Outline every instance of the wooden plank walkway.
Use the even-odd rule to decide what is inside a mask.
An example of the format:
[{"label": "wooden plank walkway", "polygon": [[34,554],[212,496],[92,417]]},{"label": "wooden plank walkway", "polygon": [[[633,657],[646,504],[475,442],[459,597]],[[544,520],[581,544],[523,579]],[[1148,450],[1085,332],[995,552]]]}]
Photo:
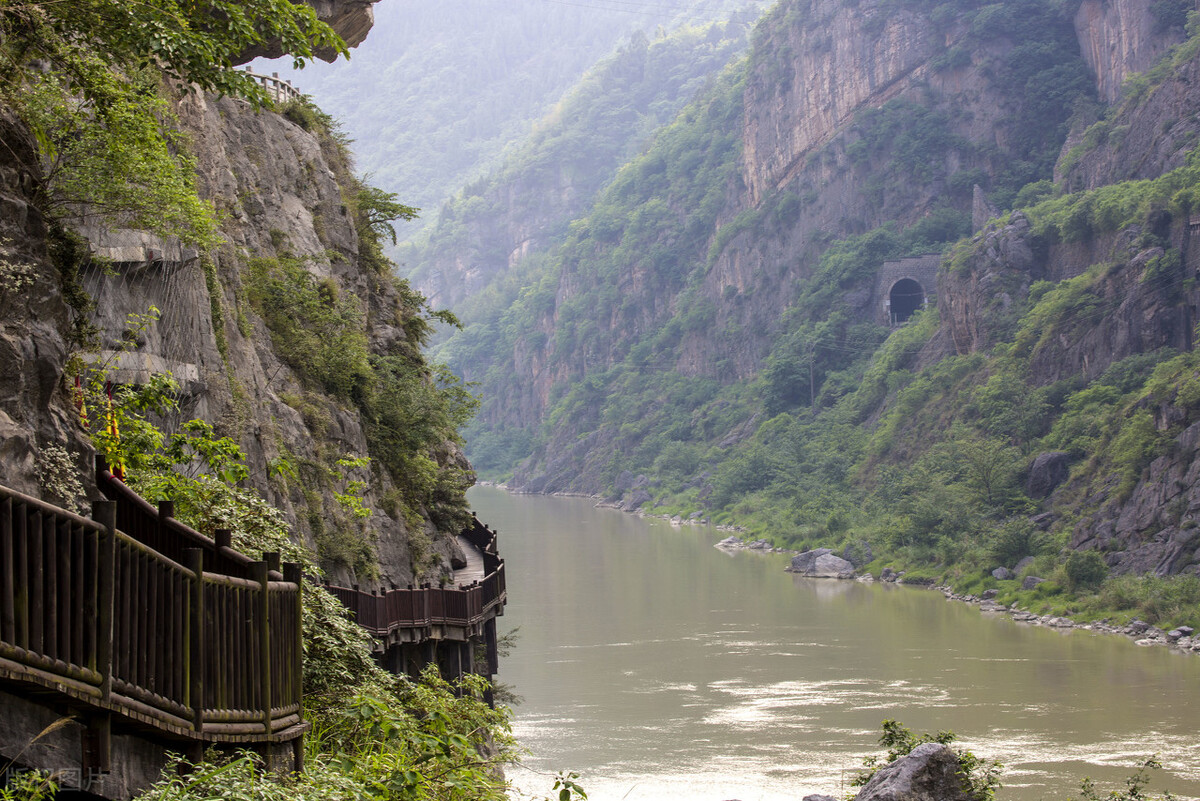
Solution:
[{"label": "wooden plank walkway", "polygon": [[459,534],[457,538],[467,561],[467,567],[454,571],[454,579],[457,587],[465,587],[473,583],[483,581],[486,574],[483,555],[478,547],[463,535]]}]

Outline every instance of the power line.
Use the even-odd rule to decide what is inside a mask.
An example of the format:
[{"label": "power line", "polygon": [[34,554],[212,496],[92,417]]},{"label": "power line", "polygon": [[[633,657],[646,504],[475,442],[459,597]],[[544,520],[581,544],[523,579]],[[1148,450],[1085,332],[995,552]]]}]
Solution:
[{"label": "power line", "polygon": [[[719,24],[729,22],[730,18],[718,18],[690,13],[681,10],[686,6],[675,7],[681,11],[672,11],[668,8],[658,11],[640,10],[648,8],[657,8],[657,4],[645,4],[633,2],[629,0],[601,0],[605,4],[595,3],[573,2],[569,0],[542,0],[542,2],[594,10],[624,13],[669,20],[695,21]],[[634,6],[629,8],[620,7],[621,5]]]}]

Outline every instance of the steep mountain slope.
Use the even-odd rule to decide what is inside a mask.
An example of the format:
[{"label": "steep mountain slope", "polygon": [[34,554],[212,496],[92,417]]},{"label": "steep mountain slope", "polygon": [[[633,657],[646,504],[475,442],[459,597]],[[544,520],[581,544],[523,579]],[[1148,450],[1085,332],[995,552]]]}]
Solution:
[{"label": "steep mountain slope", "polygon": [[[60,91],[52,73],[38,67],[25,75],[16,61],[3,95],[27,116],[23,121],[3,106],[4,287],[0,361],[7,374],[0,413],[4,438],[0,482],[69,505],[89,496],[93,449],[84,426],[95,435],[107,428],[106,404],[94,398],[81,409],[73,378],[128,387],[154,385],[155,376],[172,376],[178,387],[166,398],[179,406],[154,417],[168,435],[193,418],[208,422],[245,452],[249,485],[280,509],[297,537],[313,547],[332,578],[345,582],[404,584],[438,575],[459,552],[454,537],[467,514],[463,493],[473,477],[459,449],[456,427],[472,406],[469,397],[420,353],[433,319],[422,298],[393,276],[381,250],[387,220],[399,213],[396,202],[354,177],[348,149],[323,113],[301,102],[280,110],[256,109],[244,100],[176,90],[155,75],[129,92],[104,66],[89,73],[123,114],[88,113],[92,96],[50,109],[84,107],[85,121],[73,129],[39,110],[38,100]],[[201,251],[169,235],[121,227],[124,220],[156,221],[132,206],[53,205],[69,178],[68,190],[111,191],[103,200],[133,203],[171,172],[144,157],[156,141],[186,169],[174,196],[157,195],[151,213],[169,221],[180,203],[192,212],[193,241],[209,245]],[[61,48],[77,48],[92,66],[109,55],[83,33],[75,31]],[[151,114],[119,104],[127,98],[152,98]],[[125,447],[138,451],[140,434],[125,428]],[[91,147],[80,154],[61,144],[83,138]],[[365,3],[323,4],[331,12]],[[132,165],[118,160],[131,150],[139,159]],[[220,232],[207,230],[215,215]],[[147,440],[142,456],[157,449]]]},{"label": "steep mountain slope", "polygon": [[[486,406],[471,445],[477,467],[503,473],[530,452],[509,482],[526,490],[598,493],[629,509],[649,504],[742,522],[793,545],[867,543],[906,563],[968,574],[1037,555],[1042,571],[1065,570],[1057,545],[1102,549],[1113,572],[1194,570],[1190,509],[1192,295],[1189,155],[1195,146],[1194,39],[1181,47],[1189,2],[1093,2],[960,4],[883,0],[871,3],[783,2],[759,25],[752,55],[664,131],[645,155],[626,165],[559,247],[534,264],[516,301],[489,307],[444,350],[469,379],[482,381]],[[974,229],[979,232],[941,260],[937,255]],[[996,209],[1022,209],[985,228]]]},{"label": "steep mountain slope", "polygon": [[354,52],[351,61],[326,66],[315,64],[298,73],[283,65],[275,66],[345,125],[361,156],[361,167],[377,184],[423,210],[421,221],[397,228],[405,239],[433,221],[444,199],[493,165],[507,144],[522,139],[530,129],[588,69],[632,35],[653,35],[657,28],[723,18],[726,11],[749,4],[727,0],[691,0],[685,3],[651,5],[559,3],[552,0],[500,5],[479,0],[454,0],[435,4],[384,3],[376,8],[376,25],[371,38]]},{"label": "steep mountain slope", "polygon": [[428,237],[402,247],[398,260],[409,268],[409,278],[433,303],[456,307],[468,321],[472,313],[461,301],[500,280],[511,287],[516,282],[508,270],[528,255],[544,251],[564,236],[568,222],[585,211],[619,166],[638,154],[656,130],[670,121],[720,69],[747,46],[749,23],[734,21],[728,23],[681,27],[670,34],[662,33],[652,42],[639,35],[612,56],[596,65],[519,146],[512,147],[501,169],[467,187],[445,205]]},{"label": "steep mountain slope", "polygon": [[[813,276],[816,259],[836,236],[862,233],[892,220],[925,222],[910,250],[953,239],[967,231],[972,185],[992,179],[994,192],[1013,194],[1034,173],[1048,177],[1053,159],[1040,145],[1045,136],[1065,136],[1067,108],[1037,108],[1015,102],[1017,78],[1046,81],[1068,94],[1086,95],[1086,70],[1074,49],[1075,31],[1061,14],[1039,10],[1025,16],[1025,31],[1010,32],[1011,18],[979,22],[968,15],[943,16],[941,40],[926,8],[923,15],[906,7],[897,15],[890,4],[843,10],[836,4],[786,3],[759,26],[753,55],[661,136],[649,153],[624,170],[545,271],[547,276],[508,312],[515,349],[549,365],[531,368],[528,356],[498,376],[538,376],[520,387],[533,395],[507,418],[495,410],[514,406],[505,386],[486,392],[485,421],[538,420],[555,382],[578,378],[588,366],[605,368],[621,361],[640,340],[639,361],[675,368],[685,377],[747,378],[759,368],[800,280]],[[774,143],[766,132],[791,129],[790,119],[808,119],[810,108],[831,105],[842,91],[872,99],[842,114],[819,136]],[[816,71],[811,64],[793,65],[789,54],[798,52],[826,58],[828,73],[842,76],[827,97],[791,70]],[[1003,122],[1024,136],[1000,138],[987,123],[999,110],[1007,110]],[[474,356],[464,355],[461,362],[472,380],[484,374]],[[982,36],[991,44],[976,60],[964,48]],[[580,313],[596,327],[575,335],[573,322]],[[1017,50],[1010,37],[1019,33],[1033,39]],[[767,181],[784,185],[756,201]],[[1030,60],[1030,49],[1063,55]],[[522,337],[539,337],[539,346],[531,349]],[[914,54],[889,62],[881,54]],[[863,87],[886,86],[877,97]],[[839,29],[837,50],[829,33]],[[571,345],[586,339],[586,352]]]}]

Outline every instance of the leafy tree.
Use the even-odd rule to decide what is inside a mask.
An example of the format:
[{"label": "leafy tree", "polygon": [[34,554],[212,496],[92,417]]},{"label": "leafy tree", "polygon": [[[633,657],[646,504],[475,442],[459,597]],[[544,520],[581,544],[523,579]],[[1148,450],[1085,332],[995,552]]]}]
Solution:
[{"label": "leafy tree", "polygon": [[134,69],[155,66],[167,77],[209,91],[240,96],[265,106],[269,96],[251,77],[233,68],[241,55],[256,46],[275,44],[285,53],[291,54],[298,68],[323,48],[346,56],[348,49],[332,29],[320,21],[311,5],[283,0],[142,0],[135,3],[124,0],[12,0],[0,12],[0,24],[10,60],[3,66],[8,70],[25,67],[33,59],[47,59],[72,80],[74,89],[89,97],[103,90],[80,59],[90,54],[114,69]]},{"label": "leafy tree", "polygon": [[356,204],[359,217],[375,235],[381,237],[385,234],[389,237],[392,244],[396,244],[396,231],[391,223],[397,220],[412,220],[418,216],[419,209],[400,203],[395,193],[390,193],[364,183],[359,189],[356,195]]},{"label": "leafy tree", "polygon": [[206,248],[216,241],[214,212],[196,196],[194,163],[171,113],[170,98],[176,92],[196,88],[244,97],[261,106],[270,102],[265,90],[233,65],[243,51],[275,42],[302,64],[320,47],[345,54],[345,43],[304,4],[280,0],[142,0],[134,3],[117,0],[15,0],[0,7],[0,101],[14,109],[35,134],[45,170],[40,201],[42,211],[54,218],[96,213],[108,224],[144,229]]},{"label": "leafy tree", "polygon": [[1026,518],[1014,518],[1007,521],[997,529],[991,532],[987,546],[987,553],[993,564],[1011,567],[1015,565],[1024,557],[1036,555],[1045,546],[1044,537]]}]

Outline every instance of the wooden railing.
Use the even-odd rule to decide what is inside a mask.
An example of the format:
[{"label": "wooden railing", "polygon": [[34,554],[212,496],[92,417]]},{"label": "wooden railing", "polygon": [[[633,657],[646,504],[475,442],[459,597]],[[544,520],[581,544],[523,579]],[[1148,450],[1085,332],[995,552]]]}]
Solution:
[{"label": "wooden railing", "polygon": [[461,588],[434,587],[427,584],[421,587],[393,588],[383,592],[368,592],[353,588],[326,586],[352,613],[356,622],[375,636],[385,637],[401,629],[422,629],[434,625],[468,627],[475,626],[501,613],[506,600],[506,588],[504,562],[497,554],[496,533],[475,519],[471,527],[462,533],[483,555],[485,576],[483,580]]},{"label": "wooden railing", "polygon": [[[174,504],[170,501],[160,502],[155,508],[110,472],[103,456],[96,458],[96,479],[98,488],[109,499],[117,502],[117,528],[140,543],[177,562],[183,562],[187,549],[198,548],[205,553],[205,569],[215,573],[249,579],[253,573],[253,560],[231,547],[231,538],[229,530],[217,530],[215,540],[174,519]],[[277,568],[273,572],[272,578],[281,578]]]},{"label": "wooden railing", "polygon": [[[159,514],[157,529],[138,517],[155,511],[126,497],[95,503],[91,520],[0,486],[0,677],[41,686],[97,709],[113,712],[185,739],[212,742],[281,741],[300,736],[304,727],[301,717],[301,578],[299,565],[288,564],[273,580],[267,561],[255,562],[240,554],[230,555],[205,538],[212,548],[194,547],[194,537],[171,546],[168,535],[182,526]],[[120,519],[139,531],[137,538],[119,527]],[[244,575],[231,575],[224,569],[235,562]],[[211,570],[209,553],[222,569]]]},{"label": "wooden railing", "polygon": [[277,103],[283,103],[301,98],[301,92],[288,80],[281,79],[276,71],[270,76],[254,73],[252,67],[246,66],[245,71],[270,94]]}]

